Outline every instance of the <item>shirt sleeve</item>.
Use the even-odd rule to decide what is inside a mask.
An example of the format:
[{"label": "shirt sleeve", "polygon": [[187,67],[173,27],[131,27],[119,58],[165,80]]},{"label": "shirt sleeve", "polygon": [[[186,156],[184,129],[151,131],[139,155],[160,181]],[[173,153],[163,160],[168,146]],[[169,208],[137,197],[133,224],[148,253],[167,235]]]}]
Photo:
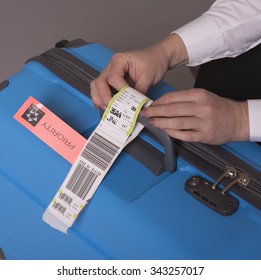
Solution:
[{"label": "shirt sleeve", "polygon": [[248,100],[249,121],[250,135],[250,141],[261,142],[261,121],[260,123],[261,117],[261,99],[259,100]]},{"label": "shirt sleeve", "polygon": [[214,59],[226,57],[235,57],[243,53],[261,43],[261,0],[217,0],[211,7],[210,9],[198,18],[182,27],[172,32],[173,33],[177,33],[182,39],[187,49],[189,57],[189,66],[196,66]]}]

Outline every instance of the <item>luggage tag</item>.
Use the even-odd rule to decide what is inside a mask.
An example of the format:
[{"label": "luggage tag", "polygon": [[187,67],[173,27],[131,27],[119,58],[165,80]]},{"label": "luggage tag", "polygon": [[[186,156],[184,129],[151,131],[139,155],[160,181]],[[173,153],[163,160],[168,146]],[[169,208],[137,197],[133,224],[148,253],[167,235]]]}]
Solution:
[{"label": "luggage tag", "polygon": [[67,232],[68,228],[72,226],[79,214],[91,199],[108,171],[117,157],[125,146],[135,138],[143,128],[143,125],[136,123],[139,112],[143,106],[148,106],[153,102],[149,98],[134,89],[129,87],[125,87],[113,97],[103,115],[102,119],[87,141],[60,188],[47,208],[43,215],[43,220],[51,226],[65,233]]}]

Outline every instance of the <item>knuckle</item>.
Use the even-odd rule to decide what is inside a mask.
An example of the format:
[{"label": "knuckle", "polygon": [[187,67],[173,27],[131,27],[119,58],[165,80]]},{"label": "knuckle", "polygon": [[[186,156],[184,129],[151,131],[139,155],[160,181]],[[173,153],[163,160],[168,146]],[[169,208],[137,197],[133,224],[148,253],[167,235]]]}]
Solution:
[{"label": "knuckle", "polygon": [[93,79],[90,83],[90,86],[91,90],[94,90],[96,86],[96,81],[97,83],[96,78],[94,81]]},{"label": "knuckle", "polygon": [[184,120],[181,118],[174,118],[173,123],[173,124],[176,130],[177,129],[184,129],[184,124],[185,126]]},{"label": "knuckle", "polygon": [[126,54],[122,52],[118,52],[118,53],[113,54],[111,61],[111,63],[115,63],[113,62],[118,63],[116,62],[121,61],[126,59]]},{"label": "knuckle", "polygon": [[[146,110],[146,116],[149,117],[155,116],[155,111],[157,110],[154,110],[154,106],[149,106],[151,107],[147,107]],[[156,119],[153,119],[154,122],[156,122]]]},{"label": "knuckle", "polygon": [[112,86],[115,86],[113,85],[117,84],[118,78],[117,76],[109,76],[107,82],[108,80],[108,84]]},{"label": "knuckle", "polygon": [[195,94],[196,94],[196,97],[200,100],[207,100],[208,98],[208,94],[207,90],[203,89],[198,89]]},{"label": "knuckle", "polygon": [[166,93],[164,96],[163,94],[165,104],[170,104],[172,101],[172,92],[170,92]]}]

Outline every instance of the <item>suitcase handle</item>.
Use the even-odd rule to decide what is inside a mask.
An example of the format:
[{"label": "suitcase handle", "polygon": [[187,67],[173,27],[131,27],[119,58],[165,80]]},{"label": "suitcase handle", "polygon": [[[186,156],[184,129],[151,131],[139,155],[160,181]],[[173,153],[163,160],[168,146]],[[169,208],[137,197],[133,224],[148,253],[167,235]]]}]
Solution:
[{"label": "suitcase handle", "polygon": [[174,142],[172,138],[162,130],[153,126],[149,124],[148,119],[148,118],[140,116],[139,115],[138,120],[148,131],[149,131],[159,140],[164,147],[165,149],[165,155],[164,159],[165,169],[170,172],[171,172],[175,171],[176,167],[176,160]]},{"label": "suitcase handle", "polygon": [[[166,171],[171,172],[175,171],[176,167],[176,159],[174,143],[173,139],[167,134],[162,130],[151,125],[150,125],[147,117],[138,116],[138,120],[137,121],[141,123],[159,142],[163,145],[165,150],[164,161],[164,166]],[[160,173],[164,170],[159,170],[153,173],[157,174],[155,175],[160,175]],[[104,110],[100,109],[100,117],[102,117],[104,112]]]}]

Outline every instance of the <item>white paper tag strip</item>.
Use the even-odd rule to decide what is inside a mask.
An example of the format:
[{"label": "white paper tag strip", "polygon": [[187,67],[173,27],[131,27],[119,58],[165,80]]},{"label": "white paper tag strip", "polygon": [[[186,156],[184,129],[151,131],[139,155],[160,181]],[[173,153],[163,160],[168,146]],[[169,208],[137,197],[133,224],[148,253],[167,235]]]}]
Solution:
[{"label": "white paper tag strip", "polygon": [[134,89],[129,87],[125,87],[113,97],[106,110],[100,122],[89,138],[85,146],[76,160],[58,191],[43,215],[43,220],[53,227],[65,233],[73,224],[79,214],[88,203],[99,186],[112,164],[125,146],[130,142],[139,134],[143,127],[140,123],[136,123],[139,112],[143,106],[148,106],[153,102],[149,98]]}]

